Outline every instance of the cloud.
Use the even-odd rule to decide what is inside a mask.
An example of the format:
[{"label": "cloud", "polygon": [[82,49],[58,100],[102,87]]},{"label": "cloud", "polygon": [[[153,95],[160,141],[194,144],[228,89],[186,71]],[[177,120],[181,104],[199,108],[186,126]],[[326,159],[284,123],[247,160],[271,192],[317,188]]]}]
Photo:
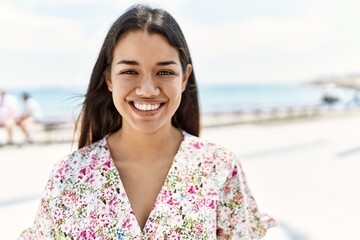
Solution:
[{"label": "cloud", "polygon": [[[290,81],[307,80],[322,74],[338,73],[358,70],[359,55],[360,48],[358,44],[360,40],[359,21],[355,21],[357,14],[351,10],[353,6],[341,7],[318,4],[313,6],[307,11],[295,16],[286,18],[266,17],[256,17],[228,22],[222,22],[210,25],[193,22],[181,18],[181,24],[187,37],[195,60],[196,70],[200,79],[205,82],[268,81]],[[336,9],[341,9],[342,14],[337,14]]]},{"label": "cloud", "polygon": [[1,84],[8,87],[15,86],[20,86],[24,87],[28,86],[37,85],[43,86],[48,85],[71,85],[75,84],[80,85],[86,83],[94,61],[106,32],[104,28],[94,30],[89,33],[86,29],[87,25],[80,20],[74,19],[51,16],[40,14],[35,14],[30,11],[21,10],[13,5],[2,2],[0,2],[0,27],[2,36],[0,40],[0,63],[2,67],[2,71],[0,72]]},{"label": "cloud", "polygon": [[[8,86],[55,85],[86,84],[93,65],[109,26],[113,20],[113,16],[103,16],[103,19],[89,19],[65,17],[61,17],[61,12],[55,16],[35,11],[35,6],[39,7],[45,4],[41,1],[35,0],[30,0],[30,2],[15,5],[7,2],[0,2],[0,29],[2,37],[0,40],[0,63],[2,67],[0,74],[0,78],[3,79],[1,84]],[[62,1],[53,0],[45,3],[48,8],[51,5],[60,7],[73,8],[85,6],[90,3],[99,4],[103,1],[96,0],[86,1],[82,0]],[[106,3],[113,5],[108,9],[114,9],[114,15],[116,15],[116,9],[124,9],[135,3],[135,1],[126,1],[110,1]],[[152,4],[165,5],[169,7],[175,8],[186,2],[179,0],[169,4],[165,1],[148,1]]]},{"label": "cloud", "polygon": [[[106,33],[107,28],[114,19],[109,19],[107,24],[103,26],[96,26],[95,30],[91,24],[97,24],[97,22],[102,22],[105,20],[95,19],[91,21],[81,21],[81,19],[74,19],[67,17],[58,17],[42,14],[36,14],[29,11],[22,10],[14,5],[4,2],[0,2],[0,26],[2,38],[0,42],[0,51],[12,52],[13,51],[28,53],[36,52],[55,53],[73,52],[74,53],[91,51],[101,43]],[[91,3],[97,3],[101,4],[104,1],[96,0],[53,0],[45,3],[49,5],[65,5],[71,7],[71,5],[85,5]],[[164,7],[174,9],[186,3],[186,0],[164,1],[166,0],[151,0],[146,2],[154,6]],[[110,0],[105,3],[110,4],[109,8],[118,9],[125,9],[139,1],[125,0],[120,1],[114,0]],[[43,4],[38,0],[32,0],[32,4]],[[25,40],[25,44],[18,44]]]},{"label": "cloud", "polygon": [[[236,18],[230,21],[214,21],[210,24],[196,19],[196,9],[191,9],[191,2],[187,0],[167,1],[146,1],[154,6],[162,7],[168,10],[174,15],[181,26],[189,43],[197,76],[203,82],[275,81],[290,81],[308,79],[322,74],[345,73],[358,70],[360,58],[360,31],[357,10],[360,4],[352,0],[345,0],[341,3],[327,2],[320,0],[314,1],[302,12],[287,17],[265,16],[256,16],[245,18]],[[138,2],[129,0],[116,1],[108,0],[105,7],[110,10],[93,18],[88,18],[43,14],[0,1],[0,29],[2,37],[0,41],[0,62],[3,69],[0,73],[0,78],[12,83],[23,84],[23,79],[32,84],[68,84],[79,81],[86,83],[88,76],[109,26],[118,14],[118,9],[124,9]],[[99,0],[54,0],[45,3],[56,6],[80,8],[92,2],[92,7],[105,3]],[[182,16],[178,8],[191,10],[195,16],[191,18]],[[19,59],[27,63],[22,67],[22,71],[17,70]],[[42,5],[42,1],[32,0],[31,4]]]},{"label": "cloud", "polygon": [[84,32],[81,23],[75,20],[32,14],[28,12],[22,11],[12,6],[5,3],[0,3],[0,26],[2,34],[2,38],[0,42],[0,51],[10,52],[35,53],[41,52],[46,53],[81,52],[91,49],[96,41],[97,41],[96,36],[84,36]]}]

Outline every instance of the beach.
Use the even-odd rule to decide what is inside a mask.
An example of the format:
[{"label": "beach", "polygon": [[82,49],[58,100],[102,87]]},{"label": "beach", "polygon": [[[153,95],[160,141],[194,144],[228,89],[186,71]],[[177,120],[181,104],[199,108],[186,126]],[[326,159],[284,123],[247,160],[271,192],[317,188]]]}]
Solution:
[{"label": "beach", "polygon": [[[233,150],[239,156],[251,189],[261,211],[270,215],[276,219],[278,227],[269,230],[264,240],[291,240],[356,239],[356,229],[360,212],[360,176],[358,172],[360,168],[360,145],[359,141],[360,131],[360,111],[348,114],[317,118],[288,121],[237,124],[226,126],[207,127],[202,130],[202,137],[211,141],[225,146]],[[15,239],[23,229],[31,225],[40,202],[40,197],[52,167],[54,163],[76,148],[76,144],[72,146],[71,142],[58,140],[50,144],[45,142],[19,146],[0,146],[0,159],[2,167],[0,169],[0,222],[2,239]],[[0,139],[4,137],[3,129],[1,129]]]}]

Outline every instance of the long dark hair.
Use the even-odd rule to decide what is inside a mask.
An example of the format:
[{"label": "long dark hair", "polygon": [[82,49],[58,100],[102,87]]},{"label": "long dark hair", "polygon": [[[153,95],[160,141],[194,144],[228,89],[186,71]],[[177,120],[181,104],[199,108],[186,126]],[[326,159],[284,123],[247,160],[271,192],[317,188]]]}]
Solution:
[{"label": "long dark hair", "polygon": [[[83,105],[77,124],[80,129],[80,133],[78,146],[79,148],[97,141],[103,138],[108,134],[116,131],[122,127],[122,117],[118,112],[114,105],[111,93],[108,89],[104,76],[104,72],[109,68],[113,59],[113,53],[117,42],[128,32],[142,29],[150,33],[155,33],[160,34],[166,37],[171,45],[179,51],[180,61],[184,73],[188,64],[192,64],[190,53],[184,36],[179,26],[173,17],[167,11],[160,9],[154,9],[145,5],[134,5],[116,20],[108,32],[103,44],[97,60],[93,69]],[[180,128],[193,135],[199,136],[200,126],[200,119],[197,86],[193,67],[185,90],[182,94],[182,99],[179,107],[172,118],[172,125],[177,128]]]}]

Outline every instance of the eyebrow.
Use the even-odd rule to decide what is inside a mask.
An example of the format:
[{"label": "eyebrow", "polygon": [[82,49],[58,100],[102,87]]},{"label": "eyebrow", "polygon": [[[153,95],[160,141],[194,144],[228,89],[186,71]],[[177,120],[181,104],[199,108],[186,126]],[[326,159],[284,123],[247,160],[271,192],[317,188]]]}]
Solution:
[{"label": "eyebrow", "polygon": [[117,61],[116,65],[122,64],[131,65],[139,65],[139,63],[135,61],[126,60],[122,60],[118,62]]},{"label": "eyebrow", "polygon": [[[140,65],[137,61],[129,60],[122,60],[118,62],[117,61],[116,65],[122,64],[131,65],[136,65],[136,66]],[[174,64],[177,65],[178,63],[174,61],[170,60],[168,61],[162,61],[157,63],[156,65],[161,66],[165,66]]]},{"label": "eyebrow", "polygon": [[170,61],[172,60],[168,61],[158,62],[157,65],[160,66],[172,65],[173,64],[177,65],[178,64],[174,61]]}]

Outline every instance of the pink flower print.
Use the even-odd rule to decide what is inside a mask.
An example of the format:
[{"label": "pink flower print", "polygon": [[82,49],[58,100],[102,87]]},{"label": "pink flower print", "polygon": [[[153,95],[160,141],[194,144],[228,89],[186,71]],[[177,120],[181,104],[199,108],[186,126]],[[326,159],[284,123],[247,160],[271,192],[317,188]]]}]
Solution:
[{"label": "pink flower print", "polygon": [[61,201],[63,205],[68,207],[73,202],[73,198],[71,192],[67,191],[61,200]]},{"label": "pink flower print", "polygon": [[202,143],[198,142],[194,143],[193,145],[196,149],[200,149],[203,145]]},{"label": "pink flower print", "polygon": [[94,215],[96,214],[92,211],[90,214],[90,222],[89,226],[92,228],[95,228],[100,225],[98,223],[97,220],[98,219],[97,215]]},{"label": "pink flower print", "polygon": [[[173,197],[173,195],[172,191],[168,190],[164,190],[159,196],[162,198],[158,199],[156,199],[160,201],[165,202],[170,205],[174,205],[178,203],[176,200],[178,200]],[[156,204],[157,201],[156,201],[153,207],[154,208]]]},{"label": "pink flower print", "polygon": [[211,200],[208,206],[212,209],[215,209],[215,201],[213,200]]},{"label": "pink flower print", "polygon": [[94,181],[94,174],[92,173],[93,174],[89,174],[91,175],[87,177],[85,181],[87,183],[88,183],[92,184]]},{"label": "pink flower print", "polygon": [[[59,169],[55,175],[54,174],[55,179],[61,183],[63,183],[63,182],[65,178],[64,174],[63,173],[63,168]],[[60,185],[57,186],[60,188]]]},{"label": "pink flower print", "polygon": [[70,234],[73,235],[78,236],[80,231],[80,228],[75,225],[76,226],[71,226],[70,230]]},{"label": "pink flower print", "polygon": [[131,229],[132,225],[130,222],[130,219],[128,218],[123,222],[122,227],[122,228]]},{"label": "pink flower print", "polygon": [[62,167],[58,169],[55,175],[55,178],[60,178],[63,174],[64,167]]},{"label": "pink flower print", "polygon": [[97,154],[92,154],[91,159],[89,166],[92,170],[93,169],[95,168],[97,164],[98,156]]},{"label": "pink flower print", "polygon": [[49,181],[48,184],[49,191],[52,192],[54,189],[54,185],[52,181]]},{"label": "pink flower print", "polygon": [[163,196],[166,198],[173,196],[172,195],[172,191],[168,190],[164,190],[163,192]]},{"label": "pink flower print", "polygon": [[217,159],[215,158],[206,158],[204,163],[208,165],[214,164],[213,163],[213,159]]},{"label": "pink flower print", "polygon": [[85,176],[87,172],[86,167],[84,168],[79,171],[80,175],[79,174],[78,178],[81,179]]},{"label": "pink flower print", "polygon": [[89,213],[90,217],[90,219],[95,219],[95,215],[94,211],[90,211],[90,215]]},{"label": "pink flower print", "polygon": [[192,186],[188,189],[188,193],[195,193],[193,186]]},{"label": "pink flower print", "polygon": [[200,188],[196,185],[194,186],[190,186],[189,190],[188,188],[188,193],[197,194],[197,193],[199,189]]},{"label": "pink flower print", "polygon": [[197,222],[196,224],[195,222],[196,236],[196,237],[200,237],[202,232],[202,224],[201,224]]},{"label": "pink flower print", "polygon": [[84,155],[89,152],[89,148],[85,147],[87,148],[83,148],[78,151],[83,155]]},{"label": "pink flower print", "polygon": [[216,189],[212,187],[208,189],[207,190],[206,195],[211,196],[217,196],[218,194]]},{"label": "pink flower print", "polygon": [[108,200],[113,198],[116,197],[116,191],[113,187],[109,187],[104,189],[103,188],[102,197],[107,200]]},{"label": "pink flower print", "polygon": [[80,240],[81,239],[85,239],[83,240],[88,239],[89,239],[88,236],[88,234],[86,230],[83,230],[80,234],[80,235],[78,239]]},{"label": "pink flower print", "polygon": [[54,218],[56,222],[61,222],[59,221],[63,220],[64,216],[64,210],[60,208],[56,208],[54,212]]},{"label": "pink flower print", "polygon": [[99,224],[102,227],[108,227],[110,223],[110,219],[112,219],[106,214],[101,214],[98,216]]},{"label": "pink flower print", "polygon": [[193,209],[196,213],[199,212],[200,208],[198,204],[196,204]]},{"label": "pink flower print", "polygon": [[187,183],[191,182],[190,181],[190,180],[189,176],[185,176],[184,178],[184,182]]},{"label": "pink flower print", "polygon": [[[232,170],[232,166],[233,167],[231,163],[227,163],[229,164],[226,164],[225,168],[228,170]],[[225,161],[225,159],[220,159],[223,161]]]},{"label": "pink flower print", "polygon": [[235,168],[232,173],[232,177],[235,177],[237,174],[237,169]]},{"label": "pink flower print", "polygon": [[225,192],[226,194],[230,194],[231,190],[232,189],[228,186],[225,187]]},{"label": "pink flower print", "polygon": [[170,197],[167,202],[167,204],[172,205],[174,205],[174,199],[171,197]]},{"label": "pink flower print", "polygon": [[243,195],[239,193],[234,197],[235,201],[239,201],[238,202],[242,201],[243,197]]},{"label": "pink flower print", "polygon": [[171,230],[171,232],[166,236],[167,238],[165,239],[173,239],[176,240],[174,239],[180,240],[180,236],[178,236],[178,234],[175,230]]},{"label": "pink flower print", "polygon": [[104,163],[103,163],[102,167],[103,166],[102,170],[105,171],[106,171],[110,168],[111,164],[111,161],[108,161]]},{"label": "pink flower print", "polygon": [[85,197],[79,196],[74,196],[75,201],[75,205],[76,209],[82,208],[83,206],[87,205],[87,203],[85,199],[83,198]]}]

